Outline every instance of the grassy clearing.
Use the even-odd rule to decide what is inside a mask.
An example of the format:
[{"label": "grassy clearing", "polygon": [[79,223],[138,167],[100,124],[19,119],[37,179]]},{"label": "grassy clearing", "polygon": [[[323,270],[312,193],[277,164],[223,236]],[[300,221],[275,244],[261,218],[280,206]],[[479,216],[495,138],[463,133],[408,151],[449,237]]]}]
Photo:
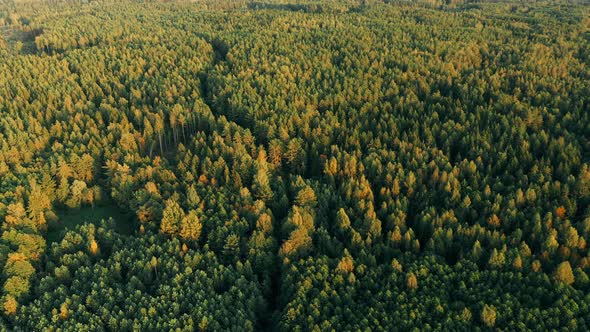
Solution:
[{"label": "grassy clearing", "polygon": [[35,37],[41,32],[37,31],[25,31],[20,28],[16,27],[5,26],[0,28],[0,33],[4,38],[7,44],[8,48],[14,51],[15,53],[23,55],[34,54],[36,53]]},{"label": "grassy clearing", "polygon": [[78,225],[90,223],[99,224],[102,219],[107,220],[113,218],[115,225],[115,230],[122,234],[132,234],[137,228],[137,223],[134,216],[126,213],[117,207],[114,202],[109,201],[105,201],[93,207],[87,206],[76,209],[57,210],[59,221],[55,224],[50,226],[46,238],[48,244],[61,240],[66,232],[73,229]]}]

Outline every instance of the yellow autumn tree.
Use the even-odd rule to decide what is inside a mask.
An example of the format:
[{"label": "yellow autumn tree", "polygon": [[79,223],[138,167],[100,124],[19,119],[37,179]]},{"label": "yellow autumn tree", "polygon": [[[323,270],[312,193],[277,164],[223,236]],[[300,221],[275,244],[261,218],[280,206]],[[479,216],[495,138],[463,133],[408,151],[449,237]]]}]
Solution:
[{"label": "yellow autumn tree", "polygon": [[483,308],[481,314],[481,319],[484,324],[488,327],[491,328],[495,325],[496,319],[497,314],[494,306],[489,305],[485,304]]},{"label": "yellow autumn tree", "polygon": [[198,240],[201,234],[202,226],[198,217],[196,211],[192,210],[180,221],[180,235],[184,240],[194,241]]},{"label": "yellow autumn tree", "polygon": [[407,274],[406,279],[406,286],[410,289],[415,289],[418,287],[418,283],[416,275],[413,273],[411,272]]},{"label": "yellow autumn tree", "polygon": [[99,249],[97,241],[94,239],[93,238],[90,242],[89,248],[91,253],[94,255],[96,255],[98,253]]},{"label": "yellow autumn tree", "polygon": [[180,224],[185,216],[184,212],[180,206],[175,200],[170,199],[166,201],[161,222],[161,229],[162,233],[170,235],[176,235],[180,230]]},{"label": "yellow autumn tree", "polygon": [[60,318],[63,320],[67,319],[69,317],[69,313],[68,306],[67,302],[65,302],[61,304],[60,309]]},{"label": "yellow autumn tree", "polygon": [[18,303],[14,297],[10,295],[5,296],[4,305],[4,311],[5,315],[9,316],[14,315],[17,313]]},{"label": "yellow autumn tree", "polygon": [[15,226],[23,222],[23,221],[26,217],[26,211],[23,204],[20,202],[16,203],[15,203],[8,205],[7,210],[7,214],[5,218],[5,221],[8,226]]},{"label": "yellow autumn tree", "polygon": [[570,285],[574,283],[575,280],[573,272],[570,263],[567,261],[565,261],[558,265],[554,276],[557,281]]},{"label": "yellow autumn tree", "polygon": [[353,271],[354,267],[354,263],[353,259],[347,249],[344,250],[344,255],[339,262],[337,266],[336,271],[342,273],[349,273]]}]

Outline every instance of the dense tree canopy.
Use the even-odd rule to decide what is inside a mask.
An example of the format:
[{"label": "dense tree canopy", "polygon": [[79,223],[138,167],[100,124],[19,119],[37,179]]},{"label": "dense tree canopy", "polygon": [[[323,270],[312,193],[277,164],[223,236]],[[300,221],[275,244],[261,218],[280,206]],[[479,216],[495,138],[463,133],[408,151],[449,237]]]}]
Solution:
[{"label": "dense tree canopy", "polygon": [[[375,1],[174,1],[170,2],[29,0],[1,3],[0,12],[0,329],[41,330],[255,330],[338,331],[355,330],[590,329],[590,107],[590,6],[573,2]],[[67,223],[68,215],[78,210],[118,218]]]}]

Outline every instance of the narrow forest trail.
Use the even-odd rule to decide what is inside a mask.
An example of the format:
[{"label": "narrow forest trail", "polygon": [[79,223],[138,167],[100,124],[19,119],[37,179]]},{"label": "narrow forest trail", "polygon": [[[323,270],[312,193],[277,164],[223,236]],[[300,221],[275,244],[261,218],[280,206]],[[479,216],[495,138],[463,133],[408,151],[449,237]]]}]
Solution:
[{"label": "narrow forest trail", "polygon": [[[273,254],[274,262],[272,271],[270,271],[270,292],[265,292],[267,309],[264,317],[260,317],[257,326],[257,331],[273,331],[277,330],[278,319],[282,310],[280,302],[280,298],[282,279],[282,263],[278,253],[282,240],[281,227],[284,217],[276,218],[279,211],[273,211],[274,216],[273,221],[273,237],[277,240],[278,244]],[[224,114],[223,110],[218,109],[219,105],[214,104],[216,99],[212,94],[210,78],[215,71],[222,65],[221,68],[227,61],[227,55],[230,49],[226,43],[217,37],[213,38],[203,36],[212,47],[214,52],[213,62],[208,66],[200,77],[201,87],[201,95],[205,103],[216,117]],[[246,123],[233,122],[242,127],[254,132],[254,128],[250,128]],[[263,144],[261,138],[254,136],[258,144]]]}]

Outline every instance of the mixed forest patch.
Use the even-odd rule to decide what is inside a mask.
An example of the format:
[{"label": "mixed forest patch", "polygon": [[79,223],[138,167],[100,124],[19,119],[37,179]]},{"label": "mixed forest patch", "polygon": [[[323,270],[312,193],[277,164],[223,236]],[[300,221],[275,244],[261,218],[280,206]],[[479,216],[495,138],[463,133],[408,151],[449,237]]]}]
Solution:
[{"label": "mixed forest patch", "polygon": [[172,1],[168,2],[94,1],[86,3],[29,0],[0,8],[0,330],[269,330],[502,330],[553,329],[586,330],[590,329],[590,171],[590,71],[589,6],[572,2],[356,1]]}]

